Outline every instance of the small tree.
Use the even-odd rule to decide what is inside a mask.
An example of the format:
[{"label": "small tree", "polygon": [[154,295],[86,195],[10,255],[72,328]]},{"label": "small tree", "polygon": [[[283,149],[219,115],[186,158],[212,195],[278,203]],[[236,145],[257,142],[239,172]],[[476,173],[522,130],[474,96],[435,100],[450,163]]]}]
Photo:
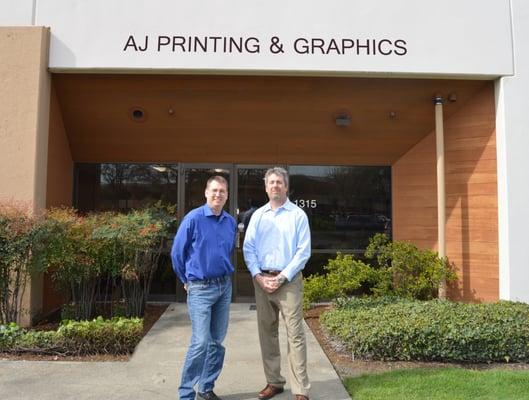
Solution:
[{"label": "small tree", "polygon": [[32,263],[32,245],[36,230],[36,219],[28,208],[19,203],[1,203],[0,208],[0,324],[6,324],[12,322],[17,322],[22,312],[22,300],[28,277],[33,272]]},{"label": "small tree", "polygon": [[95,304],[96,290],[99,278],[104,267],[105,258],[101,257],[101,253],[108,254],[108,249],[104,248],[105,243],[96,240],[93,235],[93,231],[100,220],[95,216],[81,217],[76,214],[75,210],[67,208],[50,210],[41,222],[38,236],[35,246],[35,259],[41,270],[48,270],[51,274],[53,280],[63,289],[70,293],[73,309],[73,318],[80,320],[92,318]]},{"label": "small tree", "polygon": [[119,269],[113,269],[113,273],[118,273],[121,280],[121,285],[126,308],[126,315],[130,317],[135,316],[143,316],[148,295],[154,274],[158,267],[159,259],[169,236],[174,231],[176,223],[175,206],[164,206],[159,203],[150,208],[142,210],[135,210],[128,214],[116,214],[109,223],[98,227],[94,232],[94,237],[112,244],[116,263]]}]

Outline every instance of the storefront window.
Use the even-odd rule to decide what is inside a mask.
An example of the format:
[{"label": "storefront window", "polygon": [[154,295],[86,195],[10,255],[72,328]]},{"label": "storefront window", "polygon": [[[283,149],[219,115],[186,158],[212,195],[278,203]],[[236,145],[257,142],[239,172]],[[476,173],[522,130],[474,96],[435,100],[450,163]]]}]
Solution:
[{"label": "storefront window", "polygon": [[[149,206],[161,200],[163,203],[177,205],[178,193],[178,164],[126,164],[122,163],[90,164],[84,164],[78,163],[75,169],[75,181],[74,206],[81,212],[85,213],[95,211],[114,211],[125,212],[135,209],[141,209]],[[182,296],[178,294],[169,256],[169,248],[166,248],[160,258],[158,267],[153,277],[149,301],[174,301],[176,296],[178,300],[182,300]]]},{"label": "storefront window", "polygon": [[153,204],[160,200],[168,204],[177,204],[178,194],[178,164],[123,164],[76,164],[76,189],[75,203],[80,212],[97,211],[128,211],[132,209],[141,209]]},{"label": "storefront window", "polygon": [[334,166],[291,166],[289,170],[290,176],[290,200],[305,210],[309,218],[312,235],[312,250],[327,250],[331,253],[338,251],[361,254],[367,245],[370,237],[377,233],[387,233],[391,238],[391,171],[389,167],[356,166],[352,167]]},{"label": "storefront window", "polygon": [[[379,232],[391,235],[391,167],[359,166],[289,166],[290,180],[289,199],[306,211],[311,226],[312,246],[312,255],[304,271],[304,275],[320,273],[327,260],[335,257],[337,252],[350,253],[361,258],[370,237]],[[226,170],[218,168],[214,169],[197,166],[181,166],[181,187],[178,186],[179,164],[76,164],[74,204],[80,212],[103,211],[116,211],[125,212],[146,207],[160,200],[166,203],[177,205],[180,191],[182,213],[204,202],[203,193],[205,182],[210,175],[220,173],[228,178],[233,173],[234,192],[229,193],[235,199],[229,211],[238,217],[238,221],[247,226],[249,212],[267,202],[263,179],[267,167],[225,166]],[[178,291],[172,272],[167,248],[153,282],[150,300],[174,299],[175,292],[179,301],[184,298],[183,289]],[[249,296],[254,292],[240,250],[235,259],[237,274],[237,290],[239,296]]]}]

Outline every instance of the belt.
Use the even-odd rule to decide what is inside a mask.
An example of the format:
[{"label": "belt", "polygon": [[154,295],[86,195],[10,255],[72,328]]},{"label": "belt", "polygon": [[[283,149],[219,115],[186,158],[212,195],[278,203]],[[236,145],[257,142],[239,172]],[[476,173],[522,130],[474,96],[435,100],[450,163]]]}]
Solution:
[{"label": "belt", "polygon": [[268,275],[275,276],[279,275],[282,272],[278,270],[262,270],[261,272]]},{"label": "belt", "polygon": [[200,280],[191,280],[187,282],[192,282],[198,284],[207,284],[226,281],[230,279],[230,276],[228,275],[225,275],[217,277]]}]

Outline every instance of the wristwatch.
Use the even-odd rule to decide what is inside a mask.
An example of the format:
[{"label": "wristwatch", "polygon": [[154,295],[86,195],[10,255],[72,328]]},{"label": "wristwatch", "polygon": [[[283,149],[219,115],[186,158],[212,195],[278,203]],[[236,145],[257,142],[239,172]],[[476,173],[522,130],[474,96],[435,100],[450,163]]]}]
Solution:
[{"label": "wristwatch", "polygon": [[284,284],[287,280],[287,279],[284,275],[280,274],[279,275],[278,274],[276,278],[279,285],[280,285]]}]

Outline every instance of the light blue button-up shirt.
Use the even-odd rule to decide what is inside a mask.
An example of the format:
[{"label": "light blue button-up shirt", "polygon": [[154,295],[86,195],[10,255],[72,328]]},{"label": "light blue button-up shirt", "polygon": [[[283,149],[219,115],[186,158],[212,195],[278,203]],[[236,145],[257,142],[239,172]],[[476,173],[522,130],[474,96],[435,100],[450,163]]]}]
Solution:
[{"label": "light blue button-up shirt", "polygon": [[276,210],[272,210],[269,202],[254,212],[247,228],[243,247],[245,262],[253,277],[264,270],[279,270],[290,281],[303,269],[311,254],[311,240],[308,219],[304,211],[288,200]]}]

